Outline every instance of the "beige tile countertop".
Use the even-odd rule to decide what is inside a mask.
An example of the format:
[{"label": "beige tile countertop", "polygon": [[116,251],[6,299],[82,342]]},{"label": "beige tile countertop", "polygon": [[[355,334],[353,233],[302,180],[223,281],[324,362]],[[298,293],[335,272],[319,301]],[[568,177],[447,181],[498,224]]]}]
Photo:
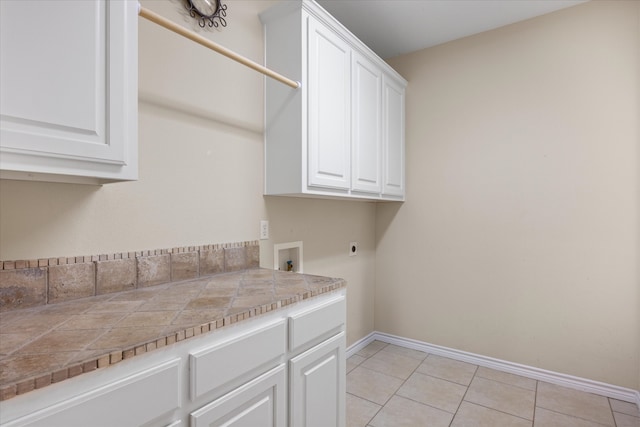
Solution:
[{"label": "beige tile countertop", "polygon": [[317,276],[283,272],[256,268],[128,291],[79,299],[61,303],[0,313],[0,401],[88,372],[106,367],[137,355],[271,311],[311,297],[347,286],[344,280]]}]

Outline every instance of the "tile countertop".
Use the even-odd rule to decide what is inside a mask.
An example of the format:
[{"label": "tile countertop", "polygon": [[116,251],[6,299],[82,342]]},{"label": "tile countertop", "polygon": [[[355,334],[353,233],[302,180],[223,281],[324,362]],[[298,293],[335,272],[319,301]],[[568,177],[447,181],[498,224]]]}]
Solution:
[{"label": "tile countertop", "polygon": [[339,279],[261,269],[249,269],[240,271],[145,288],[86,298],[34,308],[22,309],[0,313],[0,400],[4,400],[78,375],[111,365],[140,354],[268,312],[311,297],[345,287],[346,281]]}]

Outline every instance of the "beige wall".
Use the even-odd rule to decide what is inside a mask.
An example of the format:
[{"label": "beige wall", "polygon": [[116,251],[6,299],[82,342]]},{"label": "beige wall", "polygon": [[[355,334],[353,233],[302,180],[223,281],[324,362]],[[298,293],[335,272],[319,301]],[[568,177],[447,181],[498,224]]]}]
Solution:
[{"label": "beige wall", "polygon": [[[132,182],[94,186],[11,181],[0,181],[0,260],[83,255],[216,243],[257,240],[260,219],[270,219],[272,239],[260,242],[263,265],[271,266],[273,243],[304,240],[305,272],[342,277],[348,279],[348,342],[352,342],[373,331],[375,205],[368,203],[263,198],[263,76],[150,23],[140,18],[139,29],[139,132],[140,180]],[[234,0],[228,3],[228,26],[222,30],[205,32],[208,38],[259,62],[263,60],[264,43],[258,13],[275,2]],[[198,28],[187,15],[181,1],[147,1],[141,2],[144,6],[190,28]],[[348,258],[348,243],[354,240],[360,242],[360,255]]]},{"label": "beige wall", "polygon": [[391,65],[409,81],[407,96],[407,201],[402,206],[380,205],[377,210],[375,328],[383,332],[640,390],[640,228],[640,105],[640,2],[596,1],[391,60]]}]

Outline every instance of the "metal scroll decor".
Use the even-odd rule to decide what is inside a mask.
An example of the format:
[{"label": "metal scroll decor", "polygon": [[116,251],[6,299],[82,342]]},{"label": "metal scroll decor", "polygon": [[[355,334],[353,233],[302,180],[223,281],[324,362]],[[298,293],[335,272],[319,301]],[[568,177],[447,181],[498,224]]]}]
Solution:
[{"label": "metal scroll decor", "polygon": [[186,0],[186,8],[188,9],[190,16],[197,19],[199,26],[203,28],[207,25],[210,27],[217,27],[221,26],[226,27],[227,24],[225,19],[226,15],[227,6],[221,3],[221,0]]}]

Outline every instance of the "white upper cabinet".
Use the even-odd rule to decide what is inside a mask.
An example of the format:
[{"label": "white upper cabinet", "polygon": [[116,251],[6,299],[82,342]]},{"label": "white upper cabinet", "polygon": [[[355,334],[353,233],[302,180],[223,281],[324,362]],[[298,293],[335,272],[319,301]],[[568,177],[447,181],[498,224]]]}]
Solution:
[{"label": "white upper cabinet", "polygon": [[266,66],[301,82],[301,89],[293,89],[271,79],[266,79],[265,170],[265,195],[278,195],[322,197],[374,200],[404,200],[404,94],[406,81],[315,2],[311,0],[297,0],[280,3],[259,15],[265,27],[265,58]]},{"label": "white upper cabinet", "polygon": [[0,177],[61,182],[99,183],[137,179],[137,2],[98,0],[70,1],[1,0],[0,6]]}]

